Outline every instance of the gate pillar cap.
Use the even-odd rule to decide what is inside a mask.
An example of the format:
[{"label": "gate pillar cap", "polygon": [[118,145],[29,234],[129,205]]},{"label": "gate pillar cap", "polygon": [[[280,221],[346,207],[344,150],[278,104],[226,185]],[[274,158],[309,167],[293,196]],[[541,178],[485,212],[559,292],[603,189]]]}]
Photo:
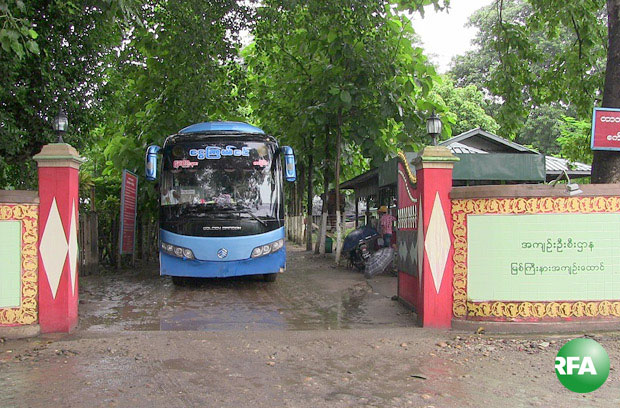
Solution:
[{"label": "gate pillar cap", "polygon": [[52,143],[50,144],[44,145],[40,153],[36,154],[33,158],[38,163],[38,167],[69,167],[79,169],[80,165],[86,160],[81,157],[75,148],[68,144],[64,143]]},{"label": "gate pillar cap", "polygon": [[426,146],[413,161],[413,163],[417,169],[433,167],[434,168],[452,168],[455,162],[461,160],[452,153],[449,148],[442,146]]}]

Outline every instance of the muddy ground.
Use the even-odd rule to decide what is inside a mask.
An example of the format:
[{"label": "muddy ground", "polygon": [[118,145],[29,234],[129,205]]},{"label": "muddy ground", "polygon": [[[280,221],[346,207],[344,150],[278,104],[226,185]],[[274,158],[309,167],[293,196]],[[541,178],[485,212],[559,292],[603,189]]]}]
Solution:
[{"label": "muddy ground", "polygon": [[332,260],[309,254],[289,244],[288,271],[271,284],[255,279],[215,280],[176,288],[168,278],[158,278],[156,265],[116,274],[80,278],[80,327],[70,335],[50,335],[24,340],[0,340],[0,407],[363,407],[616,407],[620,405],[620,380],[616,367],[620,361],[620,333],[588,333],[605,347],[613,364],[609,379],[599,390],[585,395],[569,392],[557,381],[553,369],[554,357],[563,343],[584,333],[569,335],[491,336],[483,334],[431,330],[415,327],[415,315],[390,298],[396,293],[396,279],[388,274],[366,281],[361,274],[349,269],[332,267]]}]

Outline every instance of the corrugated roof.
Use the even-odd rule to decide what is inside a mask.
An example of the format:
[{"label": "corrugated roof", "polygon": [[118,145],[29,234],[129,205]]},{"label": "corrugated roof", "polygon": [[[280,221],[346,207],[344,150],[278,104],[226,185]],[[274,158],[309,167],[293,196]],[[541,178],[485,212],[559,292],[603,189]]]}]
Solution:
[{"label": "corrugated roof", "polygon": [[[363,184],[367,183],[374,178],[378,178],[378,174],[379,170],[378,167],[375,167],[366,172],[340,184],[340,189],[355,189]],[[374,183],[378,183],[378,181],[374,181]]]},{"label": "corrugated roof", "polygon": [[479,138],[487,141],[487,143],[493,144],[496,146],[501,146],[503,149],[511,150],[515,152],[530,153],[539,154],[539,153],[524,146],[506,139],[494,134],[481,129],[482,128],[476,128],[462,133],[438,144],[442,146],[448,146],[458,142],[467,144],[466,141],[471,138]]},{"label": "corrugated roof", "polygon": [[589,174],[591,173],[591,166],[583,163],[577,162],[570,162],[569,160],[552,156],[546,156],[546,165],[547,173],[554,172],[560,173],[565,170],[574,173],[581,172]]},{"label": "corrugated roof", "polygon": [[446,146],[451,150],[452,154],[488,154],[488,152],[457,142],[453,142]]}]

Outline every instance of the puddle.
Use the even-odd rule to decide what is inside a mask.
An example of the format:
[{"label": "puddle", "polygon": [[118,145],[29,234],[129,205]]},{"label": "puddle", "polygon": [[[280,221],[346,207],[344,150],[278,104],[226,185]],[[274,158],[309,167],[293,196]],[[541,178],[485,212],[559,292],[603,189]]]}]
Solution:
[{"label": "puddle", "polygon": [[80,327],[92,331],[119,330],[187,330],[210,331],[247,330],[295,330],[340,329],[386,325],[394,327],[412,326],[416,320],[401,306],[389,299],[396,292],[396,278],[391,276],[377,277],[384,280],[382,287],[393,287],[393,293],[378,294],[373,291],[361,274],[345,268],[335,268],[331,260],[308,254],[300,250],[289,250],[288,270],[272,283],[263,282],[260,277],[190,280],[183,286],[174,286],[169,277],[159,277],[157,264],[118,274],[82,277],[80,281]]}]

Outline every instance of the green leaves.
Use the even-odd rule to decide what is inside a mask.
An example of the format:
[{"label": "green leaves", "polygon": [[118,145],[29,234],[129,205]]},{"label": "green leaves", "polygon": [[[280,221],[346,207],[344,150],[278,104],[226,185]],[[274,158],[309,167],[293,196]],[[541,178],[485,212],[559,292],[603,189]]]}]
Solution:
[{"label": "green leaves", "polygon": [[[244,58],[249,69],[252,88],[251,99],[253,111],[265,130],[280,137],[281,141],[294,146],[299,161],[307,163],[310,154],[321,170],[325,147],[335,153],[337,134],[342,136],[342,162],[347,164],[342,173],[351,178],[366,169],[370,160],[382,160],[401,147],[418,145],[418,129],[423,129],[423,117],[434,108],[442,112],[444,106],[426,99],[438,78],[420,48],[412,48],[411,39],[415,33],[407,16],[392,13],[389,3],[380,0],[314,1],[292,4],[283,1],[269,0],[258,10],[259,16],[254,33],[255,43],[244,51]],[[416,6],[432,3],[425,1],[407,2]]]},{"label": "green leaves", "polygon": [[332,43],[338,38],[338,34],[337,32],[332,30],[331,32],[330,30],[327,36],[327,39],[328,43]]},{"label": "green leaves", "polygon": [[33,29],[32,23],[26,18],[19,15],[26,13],[26,4],[21,0],[9,0],[5,2],[0,3],[0,19],[3,23],[0,32],[0,44],[3,52],[16,55],[20,59],[24,58],[28,52],[36,55],[40,54],[38,44],[34,41],[38,36],[37,32]]},{"label": "green leaves", "polygon": [[479,10],[470,20],[470,24],[478,27],[480,31],[475,41],[479,48],[456,59],[452,72],[459,85],[475,84],[501,99],[502,103],[497,105],[496,118],[501,125],[503,136],[517,135],[531,112],[546,104],[561,105],[583,118],[588,117],[596,100],[601,98],[607,45],[606,4],[604,0],[577,0],[568,2],[557,0],[506,0]]},{"label": "green leaves", "polygon": [[580,121],[572,117],[563,116],[560,126],[561,137],[557,140],[561,147],[561,152],[562,156],[572,161],[576,161],[584,163],[591,163],[593,158],[593,154],[590,147],[591,127],[591,121],[584,120]]},{"label": "green leaves", "polygon": [[339,95],[340,95],[340,99],[347,107],[351,105],[351,96],[349,92],[345,90],[342,90]]}]

